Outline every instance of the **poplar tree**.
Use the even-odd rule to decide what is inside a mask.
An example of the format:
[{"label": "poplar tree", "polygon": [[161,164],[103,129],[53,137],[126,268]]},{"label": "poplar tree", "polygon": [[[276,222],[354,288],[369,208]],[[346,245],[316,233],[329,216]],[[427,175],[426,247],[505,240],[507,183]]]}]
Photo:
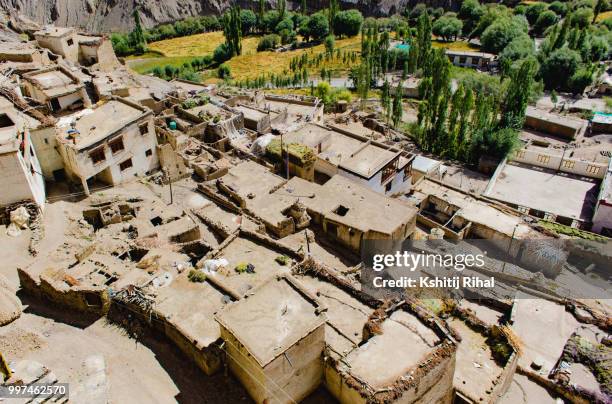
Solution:
[{"label": "poplar tree", "polygon": [[403,113],[402,104],[402,99],[403,81],[400,81],[396,89],[395,95],[393,99],[393,108],[392,115],[393,125],[396,129],[398,127],[401,121]]},{"label": "poplar tree", "polygon": [[527,59],[521,63],[520,68],[511,74],[510,84],[501,108],[501,117],[499,125],[499,129],[510,128],[518,130],[523,127],[525,119],[525,113],[529,98],[531,94],[533,86],[534,78],[537,69],[535,60],[531,59]]},{"label": "poplar tree", "polygon": [[330,33],[334,34],[334,24],[335,18],[339,9],[338,2],[338,0],[330,0],[328,12],[329,24]]},{"label": "poplar tree", "polygon": [[240,7],[235,6],[230,9],[230,11],[223,16],[223,27],[226,43],[232,56],[240,55],[242,50],[242,46],[241,42],[242,36],[240,12]]},{"label": "poplar tree", "polygon": [[139,13],[139,8],[135,8],[132,14],[134,21],[135,25],[134,29],[130,34],[130,38],[133,46],[137,53],[143,53],[146,49],[146,40],[144,34],[144,29],[143,29]]}]

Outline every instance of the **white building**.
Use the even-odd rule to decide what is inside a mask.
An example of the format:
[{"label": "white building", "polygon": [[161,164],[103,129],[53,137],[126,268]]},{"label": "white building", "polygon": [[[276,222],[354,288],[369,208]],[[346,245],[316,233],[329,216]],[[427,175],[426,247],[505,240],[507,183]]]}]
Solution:
[{"label": "white building", "polygon": [[74,108],[81,105],[87,107],[91,107],[91,102],[87,94],[84,84],[68,70],[60,66],[51,67],[28,73],[23,75],[24,93],[28,96],[41,103],[47,105],[50,111],[55,112],[59,112],[69,108]]},{"label": "white building", "polygon": [[44,181],[35,151],[30,139],[29,131],[23,120],[14,111],[0,110],[0,190],[0,206],[8,205],[14,203],[24,201],[34,201],[38,206],[43,207],[45,200],[45,194]]},{"label": "white building", "polygon": [[58,27],[50,26],[34,33],[34,36],[39,46],[48,49],[54,53],[74,62],[78,61],[79,48],[76,39],[76,31],[74,28]]},{"label": "white building", "polygon": [[608,167],[607,173],[602,182],[596,205],[594,210],[592,231],[599,233],[608,237],[612,237],[612,160],[611,160]]},{"label": "white building", "polygon": [[80,64],[86,66],[97,64],[100,69],[105,70],[111,70],[119,65],[110,40],[107,36],[95,36],[79,34],[74,28],[49,26],[41,30],[34,33],[35,38],[39,46],[48,49],[52,52],[63,57],[71,62]]},{"label": "white building", "polygon": [[453,65],[461,67],[467,67],[487,70],[497,66],[497,59],[496,55],[488,53],[480,52],[462,51],[446,50],[446,54]]},{"label": "white building", "polygon": [[283,136],[286,142],[303,144],[312,148],[317,156],[314,167],[316,180],[322,182],[336,175],[340,175],[364,186],[376,192],[390,196],[409,192],[412,182],[412,162],[415,156],[400,150],[335,127],[331,128],[313,123],[309,123]]},{"label": "white building", "polygon": [[64,162],[66,173],[70,178],[81,183],[86,194],[89,194],[89,187],[97,181],[109,185],[113,185],[130,180],[137,176],[146,175],[159,167],[159,163],[156,149],[157,145],[152,110],[121,98],[112,97],[109,101],[94,109],[85,109],[71,116],[60,119],[57,128],[57,143]]}]

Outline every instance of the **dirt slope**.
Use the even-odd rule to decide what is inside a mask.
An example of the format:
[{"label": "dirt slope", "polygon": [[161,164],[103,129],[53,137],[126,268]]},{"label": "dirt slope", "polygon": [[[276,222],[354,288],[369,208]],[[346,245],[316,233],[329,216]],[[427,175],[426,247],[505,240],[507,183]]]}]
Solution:
[{"label": "dirt slope", "polygon": [[[131,14],[135,7],[140,7],[142,20],[147,27],[192,16],[200,15],[217,14],[229,7],[230,0],[0,0],[0,8],[10,13],[17,13],[22,14],[39,23],[46,24],[52,23],[61,26],[77,26],[95,32],[126,31],[132,29],[132,19]],[[341,9],[358,8],[366,15],[382,16],[400,12],[410,3],[417,3],[417,0],[341,0]],[[256,0],[238,0],[238,4],[245,8],[256,8]],[[309,6],[318,8],[327,6],[328,2],[309,0]],[[436,6],[452,2],[452,0],[431,0],[426,2]],[[299,1],[292,2],[288,1],[288,8],[299,7]],[[276,6],[276,0],[266,0],[269,8]]]}]

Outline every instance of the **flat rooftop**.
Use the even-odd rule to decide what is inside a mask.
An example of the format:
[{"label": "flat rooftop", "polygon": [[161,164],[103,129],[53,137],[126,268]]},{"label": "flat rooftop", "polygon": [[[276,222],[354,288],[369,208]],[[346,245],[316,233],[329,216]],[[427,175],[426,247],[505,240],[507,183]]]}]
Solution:
[{"label": "flat rooftop", "polygon": [[358,139],[348,136],[336,131],[314,124],[308,124],[293,132],[290,136],[294,136],[298,135],[305,136],[311,136],[319,138],[329,136],[328,144],[322,152],[318,154],[318,157],[329,162],[334,165],[338,165],[343,161],[347,159],[361,147],[364,142]]},{"label": "flat rooftop", "polygon": [[494,58],[495,56],[494,54],[482,52],[456,50],[446,49],[446,54],[452,56],[462,56],[473,57],[490,58]]},{"label": "flat rooftop", "polygon": [[314,111],[314,106],[298,104],[290,102],[285,102],[277,100],[273,100],[265,99],[265,106],[272,111],[279,113],[286,109],[288,114],[294,116],[306,116]]},{"label": "flat rooftop", "polygon": [[319,303],[307,297],[305,293],[284,277],[278,277],[262,285],[246,298],[229,305],[216,316],[217,321],[231,332],[236,339],[246,348],[262,367],[265,366],[324,323],[325,317],[318,313]]},{"label": "flat rooftop", "polygon": [[218,115],[225,118],[231,115],[229,112],[211,103],[208,103],[203,105],[188,109],[187,112],[199,116],[200,114],[213,116]]},{"label": "flat rooftop", "polygon": [[208,346],[220,338],[219,324],[213,320],[213,314],[223,307],[226,301],[223,294],[206,282],[196,283],[187,280],[186,276],[180,276],[166,287],[158,288],[155,304],[155,310],[162,315],[188,338],[200,348]]},{"label": "flat rooftop", "polygon": [[252,161],[245,161],[229,169],[227,174],[222,177],[223,183],[231,188],[238,194],[249,201],[267,194],[273,189],[281,184],[286,180],[276,175],[271,172],[265,167]]},{"label": "flat rooftop", "polygon": [[297,279],[320,300],[327,307],[327,322],[332,324],[335,328],[341,332],[344,337],[352,342],[356,347],[362,340],[363,327],[372,313],[373,309],[364,304],[336,286],[332,284],[310,276],[302,276]]},{"label": "flat rooftop", "polygon": [[[519,358],[519,365],[526,369],[530,368],[533,361],[538,360],[542,362],[542,370],[546,376],[554,367],[561,355],[568,339],[574,332],[579,324],[572,314],[566,311],[564,306],[556,303],[520,292],[515,299],[512,318],[514,322],[511,328],[521,342],[522,353]],[[546,330],[546,338],[542,338],[542,330]]]},{"label": "flat rooftop", "polygon": [[526,117],[554,123],[555,124],[571,128],[577,131],[581,129],[586,123],[586,122],[580,119],[574,117],[570,117],[557,114],[551,113],[547,111],[530,106],[528,106],[526,110]]},{"label": "flat rooftop", "polygon": [[35,32],[34,35],[37,36],[62,37],[75,32],[74,28],[62,27],[52,26],[48,26],[40,30]]},{"label": "flat rooftop", "polygon": [[65,86],[72,83],[73,79],[68,76],[60,70],[53,70],[31,75],[30,78],[38,83],[45,89],[53,88],[60,86]]},{"label": "flat rooftop", "polygon": [[449,321],[449,325],[461,336],[461,341],[458,345],[456,361],[456,369],[454,375],[454,387],[461,392],[476,402],[482,401],[486,401],[488,397],[487,391],[494,387],[502,373],[503,368],[497,364],[493,358],[491,350],[487,342],[487,337],[473,330],[464,322],[456,317]]},{"label": "flat rooftop", "polygon": [[412,314],[400,310],[395,312],[381,324],[382,334],[375,335],[364,344],[350,352],[342,362],[348,364],[348,371],[353,374],[373,388],[378,389],[389,386],[421,362],[426,356],[440,341],[437,335]]},{"label": "flat rooftop", "polygon": [[[301,196],[300,200],[307,208],[324,215],[327,218],[339,223],[364,231],[373,230],[388,234],[392,233],[400,226],[412,220],[418,211],[415,207],[397,199],[392,199],[371,190],[339,175],[335,175],[322,186],[299,179],[293,178],[276,192]],[[345,208],[342,214],[335,212],[341,207]]]},{"label": "flat rooftop", "polygon": [[357,174],[365,178],[369,178],[378,172],[387,164],[400,154],[400,152],[394,152],[369,143],[367,146],[360,150],[351,157],[343,161],[338,165],[343,169]]},{"label": "flat rooftop", "polygon": [[542,169],[514,164],[506,164],[500,173],[487,196],[498,200],[547,212],[578,220],[589,221],[591,218],[593,206],[598,190],[598,182],[565,175]]},{"label": "flat rooftop", "polygon": [[175,79],[169,82],[178,88],[181,89],[185,91],[191,91],[198,92],[207,90],[211,90],[211,86],[190,82]]},{"label": "flat rooftop", "polygon": [[420,155],[416,155],[413,161],[412,168],[414,170],[427,174],[439,167],[442,163],[438,160],[433,159]]},{"label": "flat rooftop", "polygon": [[[280,273],[289,271],[289,267],[280,264],[275,260],[278,256],[283,255],[283,253],[270,248],[254,240],[244,237],[238,236],[226,245],[215,255],[217,259],[225,258],[228,262],[228,266],[223,272],[219,271],[209,276],[214,276],[218,283],[241,296],[246,294],[252,289],[274,277]],[[254,266],[254,273],[239,273],[234,269],[240,264],[250,264]]]},{"label": "flat rooftop", "polygon": [[102,140],[120,130],[130,123],[146,114],[144,109],[137,108],[125,102],[113,99],[94,109],[87,109],[85,114],[82,113],[73,115],[74,119],[60,121],[64,124],[69,124],[60,129],[60,137],[64,142],[69,142],[69,138],[66,130],[70,129],[70,121],[74,122],[74,127],[79,133],[76,139],[76,148],[79,150],[86,148]]},{"label": "flat rooftop", "polygon": [[267,114],[260,111],[256,109],[243,105],[238,105],[234,107],[232,107],[236,110],[243,113],[245,118],[250,120],[257,121],[263,119],[268,116]]},{"label": "flat rooftop", "polygon": [[504,213],[485,202],[464,193],[456,191],[452,189],[429,180],[425,180],[418,183],[414,188],[417,198],[424,198],[431,195],[447,202],[460,208],[457,215],[475,223],[483,224],[511,238],[513,233],[515,237],[520,239],[529,237],[538,234],[524,223],[520,217]]}]

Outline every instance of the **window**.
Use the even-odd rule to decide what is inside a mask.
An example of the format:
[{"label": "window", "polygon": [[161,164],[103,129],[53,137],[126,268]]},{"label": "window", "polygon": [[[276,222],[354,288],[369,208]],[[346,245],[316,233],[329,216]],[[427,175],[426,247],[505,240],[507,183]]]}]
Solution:
[{"label": "window", "polygon": [[516,152],[516,158],[524,158],[525,156],[525,150],[520,150]]},{"label": "window", "polygon": [[139,125],[139,131],[141,135],[145,135],[148,134],[148,123],[144,123]]},{"label": "window", "polygon": [[49,142],[47,138],[46,138],[44,138],[45,145],[46,143],[48,146]]},{"label": "window", "polygon": [[93,163],[96,164],[105,161],[105,155],[104,150],[103,148],[99,148],[95,150],[94,150],[89,153],[89,155]]},{"label": "window", "polygon": [[574,168],[575,164],[575,162],[570,160],[564,160],[563,163],[563,167],[566,168],[570,169]]},{"label": "window", "polygon": [[129,168],[132,167],[132,160],[130,159],[128,159],[121,163],[120,162],[120,166],[119,166],[121,171],[124,171]]},{"label": "window", "polygon": [[109,145],[113,154],[115,154],[123,150],[124,150],[124,145],[122,139],[122,137],[119,137],[109,142]]},{"label": "window", "polygon": [[537,161],[541,163],[546,164],[550,161],[550,156],[540,154],[540,155],[537,156]]},{"label": "window", "polygon": [[335,237],[338,237],[338,228],[337,224],[331,222],[327,222],[327,227],[326,225],[327,231],[327,233]]},{"label": "window", "polygon": [[148,157],[150,157],[152,155],[152,151],[151,149],[147,149],[145,152],[145,156]]},{"label": "window", "polygon": [[67,39],[67,44],[68,46],[72,46],[74,43],[73,39],[72,38],[68,38],[70,39]]},{"label": "window", "polygon": [[525,214],[529,214],[530,208],[528,207],[523,206],[519,205],[517,208],[517,210],[521,213]]},{"label": "window", "polygon": [[386,193],[391,191],[392,186],[392,182],[388,182],[385,187],[385,191]]},{"label": "window", "polygon": [[404,173],[403,180],[404,182],[410,178],[411,176],[411,164],[407,164],[404,169]]},{"label": "window", "polygon": [[381,181],[381,185],[382,184],[387,180],[395,175],[397,166],[398,159],[396,159],[382,169]]},{"label": "window", "polygon": [[333,212],[339,215],[340,216],[345,216],[348,212],[349,210],[350,209],[342,205],[339,205]]},{"label": "window", "polygon": [[460,57],[459,58],[459,64],[466,64],[467,60],[467,57],[466,56],[462,56]]},{"label": "window", "polygon": [[586,171],[589,173],[596,175],[599,173],[600,169],[600,167],[592,165],[588,165]]}]

